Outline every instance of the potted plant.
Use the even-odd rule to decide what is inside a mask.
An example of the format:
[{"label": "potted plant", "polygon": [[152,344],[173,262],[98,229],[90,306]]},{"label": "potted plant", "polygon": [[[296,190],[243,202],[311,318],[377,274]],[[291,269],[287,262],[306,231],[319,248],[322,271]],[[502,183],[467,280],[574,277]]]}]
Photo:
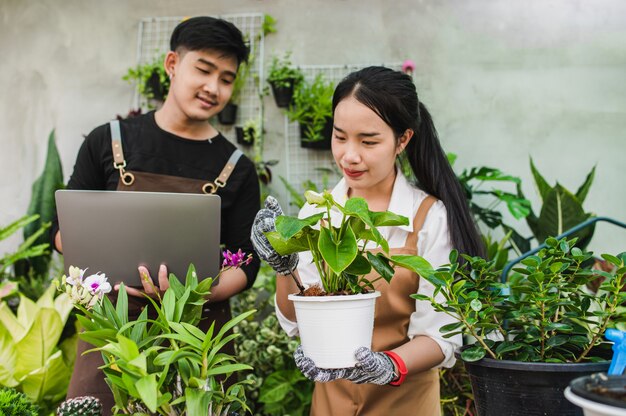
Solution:
[{"label": "potted plant", "polygon": [[163,102],[169,90],[170,81],[164,67],[164,54],[157,57],[153,60],[144,64],[129,69],[126,75],[122,79],[136,83],[137,92],[148,100],[148,106],[153,107],[152,101],[159,103]]},{"label": "potted plant", "polygon": [[[619,318],[620,305],[626,300],[626,294],[620,291],[626,281],[625,253],[617,256],[603,254],[603,258],[615,265],[613,272],[593,272],[580,266],[592,256],[574,246],[575,240],[547,238],[545,248],[523,260],[507,284],[501,283],[501,267],[496,267],[496,260],[490,261],[477,257],[464,256],[460,262],[457,253],[453,251],[450,257],[450,264],[429,275],[421,275],[435,285],[435,292],[445,296],[445,303],[416,293],[413,298],[428,302],[437,310],[455,317],[459,322],[442,327],[441,331],[449,335],[461,333],[471,336],[472,341],[457,355],[463,360],[470,375],[478,414],[484,416],[508,414],[513,415],[533,415],[537,414],[566,415],[579,414],[574,406],[564,399],[563,392],[572,378],[608,370],[610,352],[602,341],[602,335],[612,319]],[[605,278],[597,295],[586,290],[585,282],[599,275]]]},{"label": "potted plant", "polygon": [[274,97],[277,106],[281,108],[287,108],[292,102],[294,91],[303,79],[303,73],[298,69],[293,67],[290,58],[290,52],[286,52],[282,59],[276,56],[272,57],[272,62],[270,66],[267,81],[270,84]]},{"label": "potted plant", "polygon": [[231,125],[235,123],[237,118],[238,106],[250,72],[250,66],[252,65],[252,61],[248,62],[244,62],[240,63],[236,77],[233,83],[233,88],[230,100],[218,115],[218,121],[223,125]]},{"label": "potted plant", "polygon": [[572,381],[565,392],[565,397],[570,401],[584,410],[585,416],[618,416],[626,414],[626,375],[614,376],[608,376],[603,373],[598,373],[590,376],[586,376],[578,378]]},{"label": "potted plant", "polygon": [[293,103],[288,109],[287,114],[290,120],[298,122],[300,126],[301,146],[306,148],[321,149],[330,149],[332,129],[332,98],[334,90],[333,83],[325,80],[323,74],[318,74],[312,82],[305,81],[301,82],[295,92]]},{"label": "potted plant", "polygon": [[260,137],[262,127],[259,119],[249,119],[244,123],[243,127],[236,127],[235,129],[236,131],[237,143],[245,145],[252,145],[256,138]]},{"label": "potted plant", "polygon": [[[197,326],[201,318],[202,308],[214,279],[207,278],[199,282],[194,267],[190,265],[184,285],[171,273],[169,277],[169,288],[157,300],[147,297],[155,313],[150,315],[145,307],[137,319],[129,319],[127,293],[123,284],[120,288],[115,306],[104,294],[112,289],[104,275],[99,273],[83,278],[84,271],[70,266],[70,276],[63,276],[56,285],[74,301],[74,306],[82,313],[76,316],[84,329],[80,337],[96,347],[92,351],[101,352],[105,364],[102,368],[115,400],[115,414],[205,415],[220,416],[239,410],[247,411],[242,382],[234,382],[227,390],[216,376],[227,375],[252,368],[247,365],[237,363],[233,357],[220,350],[238,335],[228,333],[235,325],[250,316],[255,310],[248,311],[232,319],[215,333],[213,323],[206,333]],[[223,270],[243,264],[248,260],[240,251],[236,253],[225,252]]]},{"label": "potted plant", "polygon": [[[321,194],[307,190],[305,197],[309,203],[324,210],[319,213],[302,219],[283,215],[276,218],[276,231],[266,233],[268,240],[279,254],[283,255],[310,250],[321,279],[321,286],[311,286],[305,290],[300,285],[301,291],[288,297],[294,303],[303,350],[320,368],[341,368],[353,366],[355,362],[354,352],[361,346],[371,347],[375,300],[381,293],[374,290],[373,283],[380,278],[390,281],[394,274],[393,265],[403,265],[407,256],[396,255],[388,257],[389,249],[388,244],[376,227],[408,224],[408,218],[389,212],[371,212],[363,198],[349,198],[343,206],[336,202],[327,190]],[[409,260],[414,268],[424,272],[423,267],[431,267],[418,257]],[[364,248],[370,240],[380,246],[383,251],[375,255]],[[331,220],[331,211],[338,211],[342,214],[340,221]],[[378,274],[377,278],[370,281],[365,276],[373,269]]]}]

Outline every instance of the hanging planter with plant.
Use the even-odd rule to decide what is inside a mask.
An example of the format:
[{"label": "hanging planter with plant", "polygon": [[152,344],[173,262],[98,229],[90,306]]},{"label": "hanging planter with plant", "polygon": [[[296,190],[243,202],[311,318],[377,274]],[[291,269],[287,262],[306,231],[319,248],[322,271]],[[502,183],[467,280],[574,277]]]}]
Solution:
[{"label": "hanging planter with plant", "polygon": [[170,85],[170,81],[164,66],[164,55],[160,55],[153,60],[144,64],[138,65],[136,67],[128,69],[127,73],[123,78],[124,80],[135,83],[139,95],[147,99],[149,108],[155,106],[150,102],[155,101],[161,104],[164,100],[168,93]]},{"label": "hanging planter with plant", "polygon": [[236,77],[233,83],[233,89],[229,102],[219,114],[218,112],[218,121],[223,125],[231,125],[235,124],[237,118],[238,106],[250,72],[250,68],[253,63],[252,59],[250,62],[242,62],[239,66]]},{"label": "hanging planter with plant", "polygon": [[294,95],[294,100],[287,112],[289,119],[300,123],[301,146],[306,148],[323,149],[330,149],[331,145],[332,129],[332,98],[334,91],[334,87],[333,83],[325,80],[323,74],[318,74],[312,82],[303,81],[299,85]]},{"label": "hanging planter with plant", "polygon": [[237,143],[248,146],[254,144],[255,140],[260,137],[262,127],[259,119],[251,119],[247,120],[243,127],[235,127],[236,135],[237,139]]},{"label": "hanging planter with plant", "polygon": [[280,108],[288,108],[292,101],[295,90],[304,78],[302,72],[298,69],[293,67],[290,58],[290,52],[286,52],[282,59],[274,55],[269,71],[267,81],[271,87],[276,104]]}]

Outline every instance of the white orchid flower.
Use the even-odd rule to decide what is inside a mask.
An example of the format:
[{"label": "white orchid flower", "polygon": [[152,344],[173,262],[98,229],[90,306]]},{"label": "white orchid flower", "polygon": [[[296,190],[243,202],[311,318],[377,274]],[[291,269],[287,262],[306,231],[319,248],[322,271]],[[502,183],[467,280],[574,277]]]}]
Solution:
[{"label": "white orchid flower", "polygon": [[83,281],[83,277],[86,269],[80,269],[79,267],[71,266],[69,268],[69,275],[66,280],[67,284],[74,286],[78,286],[82,285]]},{"label": "white orchid flower", "polygon": [[111,292],[112,288],[106,277],[104,273],[100,274],[96,273],[85,278],[83,285],[89,292],[91,294],[95,296],[96,295],[101,298],[107,293]]}]

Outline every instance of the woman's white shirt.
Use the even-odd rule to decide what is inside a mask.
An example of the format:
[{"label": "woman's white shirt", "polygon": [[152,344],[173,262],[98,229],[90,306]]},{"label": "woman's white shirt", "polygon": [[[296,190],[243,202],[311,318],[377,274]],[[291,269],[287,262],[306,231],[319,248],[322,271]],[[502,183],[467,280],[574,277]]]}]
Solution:
[{"label": "woman's white shirt", "polygon": [[[440,366],[451,367],[455,364],[454,350],[462,345],[462,337],[458,335],[445,339],[439,329],[444,325],[456,322],[454,318],[434,310],[428,301],[416,301],[416,309],[411,316],[407,335],[410,339],[419,335],[430,337],[439,345],[445,357]],[[388,209],[390,211],[409,218],[409,224],[405,226],[390,226],[378,228],[383,237],[388,241],[390,248],[404,247],[408,235],[413,229],[413,221],[418,208],[423,200],[428,196],[425,192],[411,185],[402,174],[397,173]],[[428,261],[435,268],[447,263],[450,251],[452,250],[447,221],[446,209],[441,201],[437,201],[428,212],[423,226],[418,234],[417,253]],[[312,259],[311,252],[301,252],[299,256],[298,273],[305,287],[322,283]],[[276,313],[281,326],[290,337],[298,335],[297,323],[287,319],[276,305]],[[348,188],[343,178],[330,193],[339,204],[343,205],[347,199]],[[435,287],[423,277],[419,285],[418,293],[432,297]],[[319,213],[320,209],[306,203],[299,212],[299,218],[303,218]],[[337,209],[331,211],[331,222],[335,225],[340,226],[342,215]],[[443,304],[445,300],[440,293],[436,298]],[[373,249],[377,247],[375,243],[370,242],[367,247]]]}]

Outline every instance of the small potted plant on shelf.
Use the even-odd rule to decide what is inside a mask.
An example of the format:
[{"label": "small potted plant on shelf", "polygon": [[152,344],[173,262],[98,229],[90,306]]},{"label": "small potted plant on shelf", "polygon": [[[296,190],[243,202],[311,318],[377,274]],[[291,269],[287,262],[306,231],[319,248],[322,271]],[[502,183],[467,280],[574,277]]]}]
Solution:
[{"label": "small potted plant on shelf", "polygon": [[[625,253],[617,256],[603,254],[604,258],[616,267],[612,272],[597,272],[586,270],[581,265],[593,256],[574,246],[575,240],[547,238],[545,248],[523,260],[506,284],[501,282],[502,269],[495,262],[465,255],[460,262],[456,252],[451,253],[449,265],[441,267],[431,275],[422,275],[435,286],[435,292],[445,296],[445,304],[425,295],[415,294],[413,298],[428,302],[437,310],[457,318],[458,322],[442,327],[441,332],[450,335],[461,333],[469,335],[472,341],[457,355],[463,360],[470,375],[478,414],[482,416],[492,416],[505,414],[526,415],[542,414],[559,415],[576,415],[577,409],[563,397],[563,393],[572,378],[608,370],[610,353],[601,336],[612,320],[620,319],[620,305],[626,301],[626,294],[620,291],[626,281]],[[600,275],[604,277],[598,293],[594,294],[587,290],[586,282]]]},{"label": "small potted plant on shelf", "polygon": [[288,109],[287,114],[290,120],[298,122],[300,126],[301,146],[306,148],[319,149],[330,149],[331,145],[332,126],[332,98],[334,90],[333,83],[325,80],[323,74],[318,74],[312,82],[303,81],[299,85],[294,95],[293,103]]},{"label": "small potted plant on shelf", "polygon": [[235,129],[236,131],[237,143],[249,146],[253,144],[256,138],[259,138],[261,134],[261,123],[259,119],[249,119],[244,123],[243,127],[236,127]]},{"label": "small potted plant on shelf", "polygon": [[301,71],[293,66],[290,59],[290,52],[286,52],[282,59],[274,55],[269,71],[267,81],[270,84],[274,97],[277,106],[281,108],[287,108],[291,104],[295,90],[303,79],[303,75]]},{"label": "small potted plant on shelf", "polygon": [[[84,278],[84,271],[70,266],[69,276],[64,276],[56,283],[58,288],[73,300],[80,313],[77,318],[84,330],[79,337],[96,347],[89,352],[99,351],[104,361],[103,371],[114,396],[116,414],[154,414],[178,416],[206,415],[224,416],[234,411],[247,411],[243,387],[244,381],[236,382],[226,389],[218,376],[228,376],[239,371],[252,369],[247,365],[238,363],[221,349],[238,335],[227,333],[237,324],[251,315],[255,310],[248,311],[232,319],[218,331],[214,331],[214,323],[206,332],[198,327],[202,313],[202,309],[214,280],[209,278],[199,281],[194,268],[190,265],[184,284],[171,273],[169,277],[169,288],[157,300],[147,297],[154,314],[146,307],[136,319],[129,317],[128,298],[125,287],[121,285],[115,305],[104,295],[112,289],[104,274],[97,273]],[[242,252],[232,253],[226,251],[222,271],[250,261]]]},{"label": "small potted plant on shelf", "polygon": [[127,73],[122,79],[136,83],[137,92],[143,97],[147,99],[149,106],[154,106],[152,102],[162,103],[167,95],[170,85],[170,81],[164,67],[164,55],[160,55],[153,60],[129,69]]},{"label": "small potted plant on shelf", "polygon": [[238,106],[249,75],[252,62],[242,62],[239,66],[238,72],[233,84],[233,88],[230,100],[229,101],[224,108],[218,115],[218,121],[223,125],[231,125],[235,123],[237,118]]},{"label": "small potted plant on shelf", "polygon": [[[422,272],[431,271],[430,265],[422,259],[399,255],[389,256],[388,244],[376,227],[408,224],[408,218],[389,212],[371,212],[363,198],[349,198],[343,206],[336,202],[327,190],[321,194],[308,190],[304,196],[309,203],[321,208],[322,212],[303,219],[283,215],[276,218],[276,231],[266,233],[268,240],[279,254],[283,255],[309,250],[320,276],[322,285],[310,287],[288,297],[294,303],[303,350],[321,368],[343,368],[355,365],[354,351],[361,346],[371,347],[375,300],[380,294],[375,288],[375,284],[380,278],[389,282],[394,274],[393,265],[403,266],[408,260],[414,268]],[[368,242],[381,247],[381,252],[373,254]],[[342,213],[331,220],[331,211]],[[376,278],[366,278],[374,270]]]}]

